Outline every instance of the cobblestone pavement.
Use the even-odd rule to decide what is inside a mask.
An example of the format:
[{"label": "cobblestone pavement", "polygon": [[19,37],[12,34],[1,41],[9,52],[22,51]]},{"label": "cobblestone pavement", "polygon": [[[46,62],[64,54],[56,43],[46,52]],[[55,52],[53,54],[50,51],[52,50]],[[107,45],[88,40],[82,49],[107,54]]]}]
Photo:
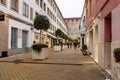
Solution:
[{"label": "cobblestone pavement", "polygon": [[[105,78],[102,72],[98,66],[92,61],[90,57],[86,56],[83,56],[80,50],[75,50],[71,49],[73,50],[65,50],[61,52],[57,52],[49,51],[49,57],[48,59],[44,61],[32,60],[31,57],[31,53],[21,54],[12,56],[5,58],[0,58],[0,80],[105,80]],[[12,61],[16,60],[18,59],[23,61],[17,64]]]}]

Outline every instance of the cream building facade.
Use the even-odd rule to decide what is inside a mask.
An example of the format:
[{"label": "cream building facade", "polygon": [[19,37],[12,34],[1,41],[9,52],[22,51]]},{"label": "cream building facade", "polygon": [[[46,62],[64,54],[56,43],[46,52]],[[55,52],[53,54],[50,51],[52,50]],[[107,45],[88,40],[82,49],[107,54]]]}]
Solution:
[{"label": "cream building facade", "polygon": [[34,19],[36,16],[37,15],[43,15],[47,16],[50,22],[50,27],[47,32],[43,31],[42,32],[42,43],[48,44],[49,48],[51,48],[52,47],[54,43],[56,38],[55,34],[55,30],[56,32],[57,28],[60,28],[66,35],[67,33],[67,25],[55,1],[53,0],[0,0],[0,17],[1,19],[4,18],[0,23],[1,27],[0,28],[0,51],[1,55],[4,53],[8,53],[6,54],[11,55],[19,53],[28,52],[26,51],[31,51],[31,47],[33,43],[33,41],[37,41],[38,42],[40,41],[39,36],[39,31],[35,29],[34,30],[33,23]]}]

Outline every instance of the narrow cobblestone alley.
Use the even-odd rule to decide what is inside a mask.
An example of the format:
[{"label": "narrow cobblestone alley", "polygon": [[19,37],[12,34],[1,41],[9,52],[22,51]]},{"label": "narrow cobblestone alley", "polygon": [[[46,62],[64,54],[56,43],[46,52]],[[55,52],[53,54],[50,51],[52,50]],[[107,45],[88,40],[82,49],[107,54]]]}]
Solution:
[{"label": "narrow cobblestone alley", "polygon": [[[49,57],[47,60],[43,61],[34,60],[34,62],[31,58],[31,53],[21,54],[12,56],[5,58],[0,58],[0,80],[105,80],[105,78],[102,72],[98,66],[93,62],[91,58],[87,56],[83,56],[80,50],[74,50],[70,49],[72,50],[65,50],[61,52],[52,52],[54,51],[50,50]],[[15,60],[21,60],[18,64],[14,63]]]}]

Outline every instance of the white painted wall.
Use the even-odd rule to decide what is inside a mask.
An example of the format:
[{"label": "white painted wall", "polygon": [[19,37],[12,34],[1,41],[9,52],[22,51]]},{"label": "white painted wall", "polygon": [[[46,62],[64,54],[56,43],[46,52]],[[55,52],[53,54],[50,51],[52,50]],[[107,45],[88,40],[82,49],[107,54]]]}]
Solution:
[{"label": "white painted wall", "polygon": [[[84,3],[83,12],[81,16],[80,29],[80,33],[85,33],[86,27],[85,28],[86,22],[86,5]],[[85,23],[84,21],[85,18]]]},{"label": "white painted wall", "polygon": [[[28,31],[28,38],[27,41],[28,39],[27,47],[31,47],[33,43],[34,39],[34,31],[31,30],[31,26],[25,24],[14,20],[13,19],[9,19],[9,31],[8,35],[9,33],[9,38],[8,42],[9,42],[8,48],[11,49],[11,27],[12,27],[23,30]],[[22,37],[19,37],[18,40],[18,44],[17,42],[18,46],[16,47],[21,48],[22,48]]]},{"label": "white painted wall", "polygon": [[[11,7],[11,2],[10,1],[12,0],[7,0],[7,7],[3,6],[4,5],[0,5],[0,11],[2,11],[8,14],[13,15],[13,16],[23,20],[30,23],[34,23],[32,22],[34,21],[30,20],[30,15],[29,18],[24,17],[23,14],[23,10],[22,12],[23,8],[23,2],[27,3],[29,5],[29,9],[31,6],[33,9],[33,13],[34,15],[33,16],[35,17],[35,12],[39,13],[41,15],[46,15],[49,19],[51,23],[52,24],[57,28],[63,29],[61,28],[60,27],[57,23],[58,22],[54,22],[47,14],[47,10],[45,13],[44,11],[40,6],[36,4],[35,0],[18,0],[19,2],[19,8],[18,13],[12,10],[11,11],[10,5]],[[67,30],[66,26],[59,18],[58,16],[57,18],[57,13],[60,11],[58,10],[55,12],[49,3],[48,0],[44,0],[42,1],[46,3],[46,10],[48,6],[49,8],[58,20],[62,25],[63,27],[66,31],[63,30],[63,32],[68,33],[66,32]],[[29,12],[30,14],[30,9]],[[64,22],[64,17],[63,20]]]},{"label": "white painted wall", "polygon": [[[8,5],[4,6],[0,4],[0,11],[1,11],[5,13],[13,16],[17,18],[27,22],[33,24],[33,20],[30,20],[30,14],[28,18],[24,16],[23,15],[23,2],[24,2],[29,5],[29,15],[30,13],[30,7],[33,8],[33,17],[35,17],[35,12],[36,12],[41,15],[46,15],[49,19],[51,24],[52,24],[57,28],[63,29],[56,23],[58,22],[53,21],[47,14],[47,10],[45,13],[44,10],[39,6],[41,5],[37,5],[35,1],[36,0],[18,0],[19,2],[19,8],[18,12],[16,12],[12,10],[11,9],[11,0],[6,0],[7,2],[7,4]],[[25,24],[12,19],[9,19],[9,26],[8,24],[9,28],[9,33],[8,31],[9,35],[9,41],[8,39],[9,43],[8,48],[11,49],[11,27],[14,27],[19,29],[28,31],[28,41],[27,46],[30,47],[31,47],[31,46],[33,43],[35,37],[34,36],[35,31],[37,33],[39,33],[39,31],[35,30],[31,30],[31,27],[33,27]],[[58,10],[55,12],[49,3],[48,0],[44,0],[42,1],[46,3],[46,10],[48,6],[49,8],[52,12],[57,18],[58,20],[62,25],[65,30],[61,30],[67,34],[67,28],[65,24],[58,18],[60,17],[57,17],[58,13],[57,15],[57,11],[60,11]],[[22,38],[18,38],[18,46],[16,47],[21,48],[22,48]],[[48,32],[53,33],[55,32],[49,29]],[[64,21],[64,18],[63,19]]]}]

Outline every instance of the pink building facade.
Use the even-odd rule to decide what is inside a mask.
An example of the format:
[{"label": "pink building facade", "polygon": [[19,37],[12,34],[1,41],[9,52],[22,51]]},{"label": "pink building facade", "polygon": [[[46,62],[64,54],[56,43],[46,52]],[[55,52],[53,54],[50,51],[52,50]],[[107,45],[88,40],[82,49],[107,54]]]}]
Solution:
[{"label": "pink building facade", "polygon": [[107,71],[111,76],[114,80],[120,80],[120,64],[116,63],[114,58],[113,55],[114,48],[116,48],[120,47],[120,29],[120,11],[120,0],[86,0],[86,15],[87,19],[86,23],[87,31],[86,35],[87,42],[86,42],[88,46],[89,51],[92,55],[91,56],[99,65],[101,67]]}]

